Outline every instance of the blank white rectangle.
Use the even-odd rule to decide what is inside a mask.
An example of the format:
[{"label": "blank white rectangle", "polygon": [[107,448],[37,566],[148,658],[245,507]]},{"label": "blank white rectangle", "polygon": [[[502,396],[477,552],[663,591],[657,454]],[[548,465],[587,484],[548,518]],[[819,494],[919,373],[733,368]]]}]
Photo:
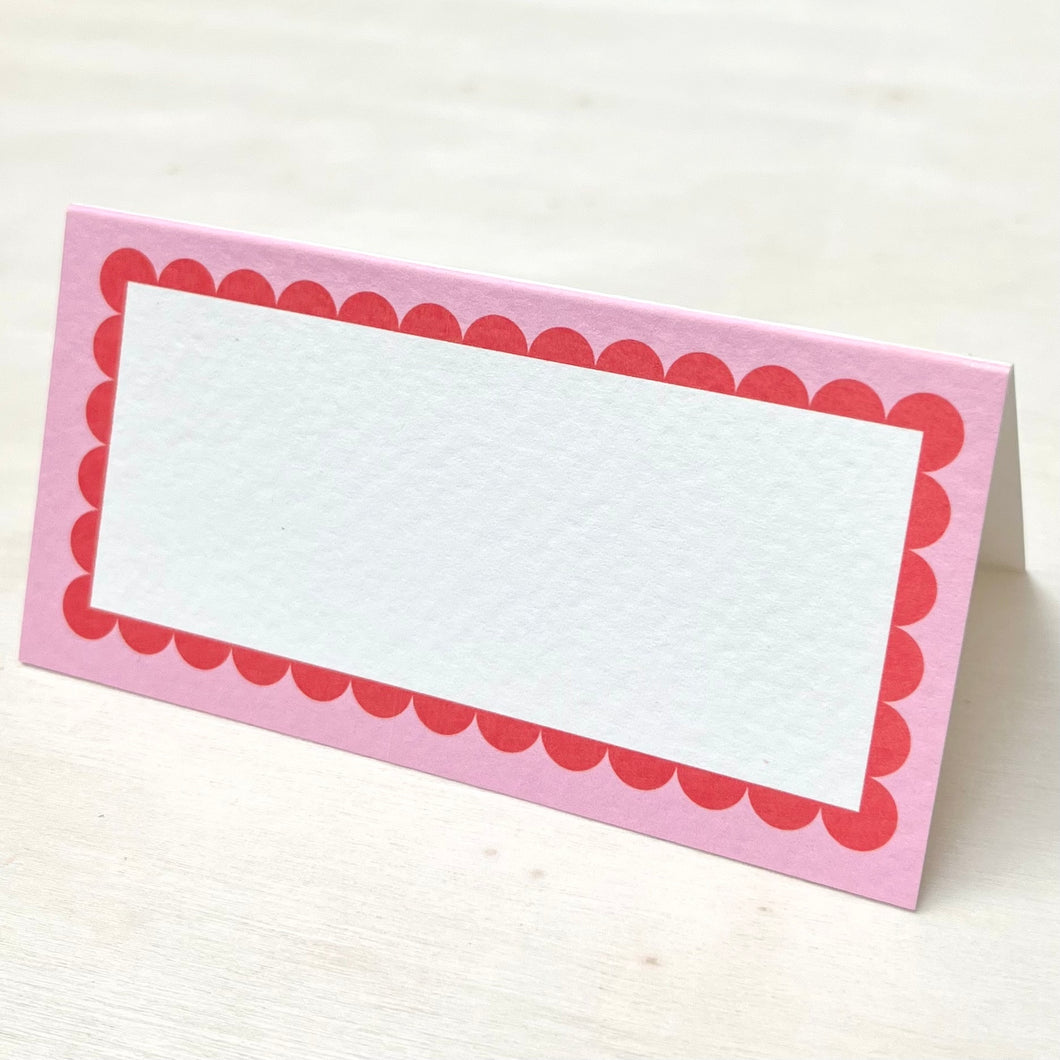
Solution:
[{"label": "blank white rectangle", "polygon": [[93,593],[94,606],[558,728],[853,809],[860,799],[920,443],[920,433],[149,286],[129,285]]}]

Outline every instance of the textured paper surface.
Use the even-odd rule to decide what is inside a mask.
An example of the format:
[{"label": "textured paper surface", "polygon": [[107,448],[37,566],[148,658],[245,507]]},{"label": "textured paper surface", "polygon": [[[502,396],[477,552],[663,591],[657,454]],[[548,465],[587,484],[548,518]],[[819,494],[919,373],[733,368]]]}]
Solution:
[{"label": "textured paper surface", "polygon": [[120,374],[92,599],[96,607],[428,693],[853,809],[859,806],[921,438],[919,432],[632,378],[154,287],[131,285],[127,294]]}]

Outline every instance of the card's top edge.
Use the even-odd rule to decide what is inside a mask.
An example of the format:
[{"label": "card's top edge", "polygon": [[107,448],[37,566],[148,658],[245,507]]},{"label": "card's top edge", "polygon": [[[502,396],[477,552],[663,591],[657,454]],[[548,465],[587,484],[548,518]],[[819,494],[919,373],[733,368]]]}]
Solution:
[{"label": "card's top edge", "polygon": [[996,369],[1006,374],[1013,370],[1012,363],[867,338],[805,326],[756,319],[622,296],[610,295],[583,289],[404,259],[311,242],[268,236],[215,225],[207,225],[74,203],[67,207],[67,217],[82,215],[160,224],[189,231],[234,236],[252,243],[271,246],[282,245],[300,249],[310,249],[382,263],[400,264],[419,271],[441,275],[456,274],[541,292],[560,292],[597,303],[662,311],[679,317],[706,318],[719,322],[767,328],[793,335],[826,339],[857,347],[911,354],[946,361],[971,362],[983,367]]}]

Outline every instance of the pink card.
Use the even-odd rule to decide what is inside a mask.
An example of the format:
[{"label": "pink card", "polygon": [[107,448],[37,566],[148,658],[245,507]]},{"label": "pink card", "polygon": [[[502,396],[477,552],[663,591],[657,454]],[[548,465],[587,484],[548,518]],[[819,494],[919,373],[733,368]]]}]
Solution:
[{"label": "pink card", "polygon": [[1023,565],[1011,366],[77,207],[69,215],[21,655],[22,661],[455,779],[910,908],[915,905],[976,560]]}]

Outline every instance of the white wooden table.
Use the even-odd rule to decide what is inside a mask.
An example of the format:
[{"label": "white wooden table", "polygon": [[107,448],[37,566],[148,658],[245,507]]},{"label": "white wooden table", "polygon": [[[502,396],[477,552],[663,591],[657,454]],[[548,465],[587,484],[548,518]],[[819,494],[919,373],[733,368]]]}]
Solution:
[{"label": "white wooden table", "polygon": [[[652,2],[466,2],[0,0],[0,1056],[21,1060],[416,1057],[1043,1057],[1060,1053],[1057,855],[1060,677],[1058,162],[1057,6],[1050,0]],[[981,573],[976,592],[923,890],[916,915],[480,791],[25,667],[15,661],[49,359],[64,206],[71,200],[1013,361],[1017,364],[1030,574]]]}]

